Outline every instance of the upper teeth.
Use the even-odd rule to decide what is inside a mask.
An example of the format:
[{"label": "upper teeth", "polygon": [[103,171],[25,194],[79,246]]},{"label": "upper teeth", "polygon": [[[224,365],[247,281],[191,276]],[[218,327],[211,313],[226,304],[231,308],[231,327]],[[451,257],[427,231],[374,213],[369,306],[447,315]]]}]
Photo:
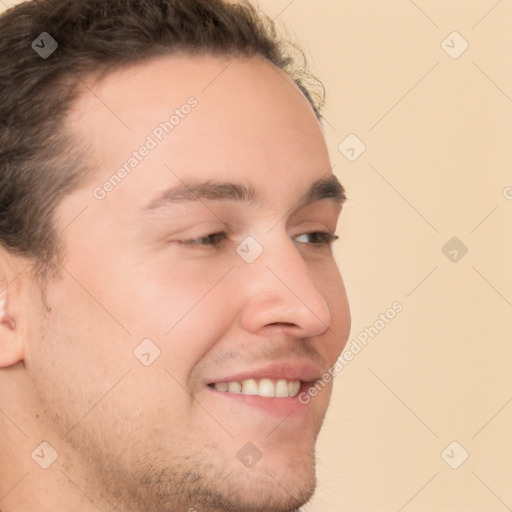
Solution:
[{"label": "upper teeth", "polygon": [[259,380],[249,379],[243,381],[219,382],[214,384],[215,389],[219,391],[248,395],[256,395],[264,397],[293,397],[298,394],[301,384],[300,380],[287,381],[286,379],[272,380],[264,378]]}]

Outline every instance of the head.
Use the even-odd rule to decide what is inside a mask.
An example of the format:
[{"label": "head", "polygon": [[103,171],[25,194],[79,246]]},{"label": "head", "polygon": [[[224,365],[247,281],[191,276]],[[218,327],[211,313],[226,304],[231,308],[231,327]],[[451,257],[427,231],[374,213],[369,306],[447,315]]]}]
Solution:
[{"label": "head", "polygon": [[[24,492],[22,483],[0,504],[9,512],[9,503],[31,505],[30,489],[59,487],[62,503],[52,495],[52,511],[82,505],[83,493],[103,510],[152,511],[190,510],[233,511],[293,510],[310,499],[315,487],[315,443],[329,403],[332,381],[305,405],[296,398],[335,364],[349,334],[350,316],[342,279],[331,249],[344,197],[344,190],[333,175],[321,126],[322,96],[289,45],[280,40],[272,22],[248,3],[237,4],[214,0],[48,0],[21,4],[0,17],[0,123],[0,266],[2,282],[0,340],[0,403],[4,453],[0,468],[34,469],[38,455],[28,456],[44,439],[59,454],[46,471],[38,471]],[[30,43],[49,44],[46,31],[59,45],[46,59],[40,56]],[[0,469],[0,497],[12,487]]]}]

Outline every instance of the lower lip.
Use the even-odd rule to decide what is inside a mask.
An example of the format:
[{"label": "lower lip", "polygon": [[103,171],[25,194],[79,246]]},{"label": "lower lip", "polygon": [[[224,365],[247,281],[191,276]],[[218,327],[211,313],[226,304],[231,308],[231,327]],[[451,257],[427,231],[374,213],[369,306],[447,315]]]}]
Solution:
[{"label": "lower lip", "polygon": [[263,397],[256,395],[248,395],[219,391],[212,387],[206,386],[207,390],[213,393],[217,396],[229,400],[242,406],[246,406],[257,409],[271,416],[283,418],[305,416],[309,410],[309,402],[305,404],[298,400],[302,392],[307,392],[308,388],[311,387],[312,383],[302,383],[298,394],[293,397]]}]

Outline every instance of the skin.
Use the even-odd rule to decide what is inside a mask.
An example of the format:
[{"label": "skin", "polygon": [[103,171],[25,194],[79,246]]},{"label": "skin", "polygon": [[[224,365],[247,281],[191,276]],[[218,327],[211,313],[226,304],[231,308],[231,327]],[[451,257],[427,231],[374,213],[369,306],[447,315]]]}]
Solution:
[{"label": "skin", "polygon": [[[95,94],[86,91],[69,113],[67,126],[87,148],[92,170],[85,183],[62,201],[55,214],[62,235],[64,256],[60,272],[41,287],[27,261],[2,250],[0,260],[4,285],[5,313],[0,328],[0,507],[4,512],[43,511],[196,511],[282,512],[296,509],[311,497],[315,487],[314,448],[329,402],[332,382],[312,399],[304,414],[282,418],[211,392],[204,381],[274,362],[307,359],[325,371],[334,364],[349,337],[350,315],[342,278],[329,245],[314,246],[304,232],[335,231],[341,207],[327,198],[296,210],[297,203],[312,183],[332,173],[323,133],[311,108],[291,79],[261,58],[231,59],[209,56],[171,56],[115,71],[98,83],[90,82]],[[187,177],[254,184],[262,199],[260,204],[201,200],[143,212],[144,208],[166,188],[178,185]],[[103,201],[93,198],[93,189],[103,184],[146,139],[149,133],[192,95],[199,105]],[[182,246],[178,242],[222,231],[229,226],[233,233],[219,246]],[[248,236],[254,237],[265,250],[253,264],[246,263],[234,250]],[[58,459],[45,471],[29,456],[43,440],[58,452]],[[149,366],[142,365],[133,351],[147,337],[160,349],[160,356]],[[243,466],[236,453],[250,441],[263,456],[252,468]]]}]

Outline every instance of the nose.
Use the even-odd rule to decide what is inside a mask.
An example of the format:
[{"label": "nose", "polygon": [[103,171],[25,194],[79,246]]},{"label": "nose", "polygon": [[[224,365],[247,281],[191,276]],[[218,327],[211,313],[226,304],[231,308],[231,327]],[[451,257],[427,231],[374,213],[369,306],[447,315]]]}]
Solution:
[{"label": "nose", "polygon": [[309,337],[321,335],[329,328],[331,321],[331,314],[328,303],[315,284],[319,277],[313,275],[303,255],[289,237],[279,235],[266,238],[266,242],[263,246],[263,253],[251,264],[243,264],[238,269],[240,273],[237,279],[242,279],[244,291],[243,295],[245,302],[241,318],[242,325],[246,330],[255,333],[268,326],[275,325],[286,328],[290,334],[300,337]]}]

